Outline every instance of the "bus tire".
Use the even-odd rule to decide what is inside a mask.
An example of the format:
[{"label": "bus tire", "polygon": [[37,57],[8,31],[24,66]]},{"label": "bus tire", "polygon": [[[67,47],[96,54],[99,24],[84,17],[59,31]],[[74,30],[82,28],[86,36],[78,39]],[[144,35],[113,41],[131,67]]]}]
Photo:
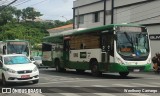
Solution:
[{"label": "bus tire", "polygon": [[40,81],[38,80],[34,80],[32,81],[34,85],[35,84],[36,84]]},{"label": "bus tire", "polygon": [[82,74],[86,71],[81,69],[80,69],[76,69],[76,71],[78,74]]},{"label": "bus tire", "polygon": [[91,72],[93,76],[97,77],[102,75],[102,71],[101,73],[98,69],[98,62],[96,60],[92,60],[91,63]]},{"label": "bus tire", "polygon": [[123,77],[128,77],[126,76],[130,73],[128,72],[119,72],[120,76]]}]

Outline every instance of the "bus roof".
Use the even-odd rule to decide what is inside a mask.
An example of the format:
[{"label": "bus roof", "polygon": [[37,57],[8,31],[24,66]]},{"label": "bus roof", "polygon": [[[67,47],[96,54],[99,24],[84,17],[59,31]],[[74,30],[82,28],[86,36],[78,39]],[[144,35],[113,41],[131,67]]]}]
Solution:
[{"label": "bus roof", "polygon": [[29,42],[26,40],[14,39],[16,40],[4,40],[4,42],[14,42],[12,41],[17,42]]},{"label": "bus roof", "polygon": [[86,33],[94,32],[98,31],[102,31],[113,28],[113,27],[118,26],[129,26],[136,27],[140,27],[140,25],[130,24],[109,24],[111,25],[107,25],[91,28],[84,28],[76,29],[65,31],[60,32],[52,36],[48,36],[43,38],[43,40],[47,42],[47,41],[50,42],[48,41],[53,42],[63,42],[63,37],[65,36],[76,35]]}]

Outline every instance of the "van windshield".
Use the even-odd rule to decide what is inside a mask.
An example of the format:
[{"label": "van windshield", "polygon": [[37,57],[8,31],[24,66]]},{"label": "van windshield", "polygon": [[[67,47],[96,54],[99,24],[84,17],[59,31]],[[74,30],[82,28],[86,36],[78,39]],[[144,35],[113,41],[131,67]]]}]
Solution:
[{"label": "van windshield", "polygon": [[19,64],[27,64],[32,62],[25,56],[6,56],[8,57],[4,57],[4,64],[8,65]]}]

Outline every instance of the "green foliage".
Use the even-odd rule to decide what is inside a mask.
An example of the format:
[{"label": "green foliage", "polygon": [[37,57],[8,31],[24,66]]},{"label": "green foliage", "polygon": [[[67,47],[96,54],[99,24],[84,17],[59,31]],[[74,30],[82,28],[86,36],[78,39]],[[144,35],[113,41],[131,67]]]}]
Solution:
[{"label": "green foliage", "polygon": [[[0,6],[0,37],[0,41],[6,40],[21,39],[27,40],[30,41],[31,45],[34,46],[35,49],[39,49],[39,46],[36,45],[41,44],[42,40],[43,37],[48,36],[47,28],[48,29],[53,28],[61,26],[72,23],[72,19],[65,22],[63,22],[59,20],[55,20],[51,22],[34,22],[35,18],[43,15],[41,13],[34,10],[34,8],[30,7],[20,10],[15,8],[15,7],[10,6],[5,8],[6,9],[1,10],[4,6]],[[27,21],[27,19],[29,19],[32,21]],[[22,21],[20,23],[20,20],[24,20]]]}]

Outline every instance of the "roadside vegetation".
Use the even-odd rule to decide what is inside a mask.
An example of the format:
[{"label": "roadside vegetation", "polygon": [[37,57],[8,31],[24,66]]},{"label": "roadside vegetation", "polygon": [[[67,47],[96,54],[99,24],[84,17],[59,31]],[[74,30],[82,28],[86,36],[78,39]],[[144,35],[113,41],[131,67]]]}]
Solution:
[{"label": "roadside vegetation", "polygon": [[69,20],[65,22],[59,20],[41,21],[34,21],[39,17],[44,15],[30,7],[28,7],[26,8],[21,10],[11,6],[7,7],[4,10],[4,6],[0,6],[0,41],[7,40],[20,39],[24,39],[30,41],[31,45],[36,47],[36,45],[41,43],[43,37],[48,36],[47,28],[48,29],[53,28],[69,24],[73,23],[72,22],[72,20]]}]

